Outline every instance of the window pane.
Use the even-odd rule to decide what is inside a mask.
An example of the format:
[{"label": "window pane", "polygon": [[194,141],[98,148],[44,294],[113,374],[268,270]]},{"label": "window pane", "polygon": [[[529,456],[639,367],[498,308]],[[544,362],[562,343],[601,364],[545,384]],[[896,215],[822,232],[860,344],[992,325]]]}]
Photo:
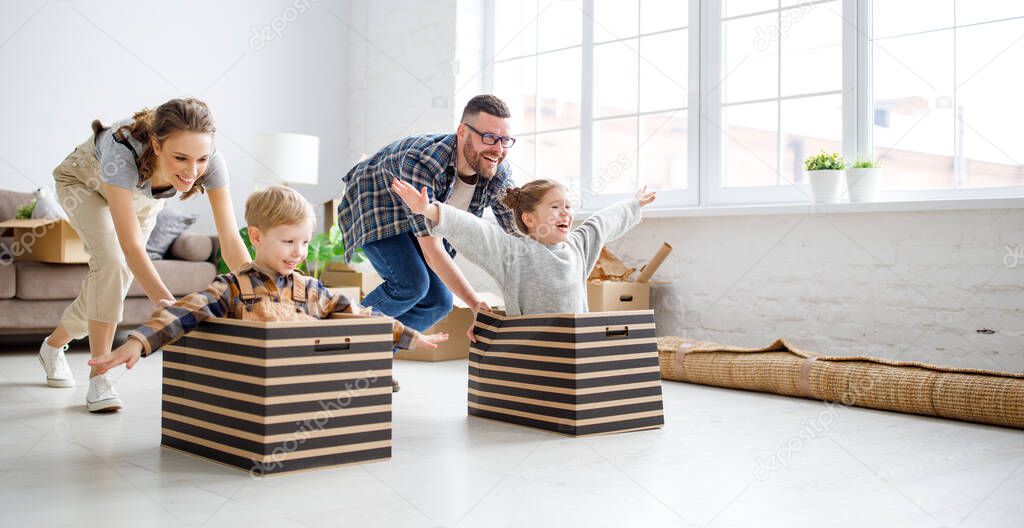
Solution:
[{"label": "window pane", "polygon": [[791,182],[806,181],[803,165],[803,161],[807,156],[816,154],[822,150],[829,152],[842,152],[842,94],[782,100],[781,114],[782,126],[782,162],[781,167],[782,185],[787,185]]},{"label": "window pane", "polygon": [[598,121],[594,123],[594,172],[590,189],[594,194],[625,193],[635,191],[637,180],[637,118],[633,117]]},{"label": "window pane", "polygon": [[766,102],[725,107],[723,111],[726,122],[726,137],[722,139],[725,146],[725,166],[723,183],[725,187],[764,186],[772,186],[778,183],[778,164],[777,141],[778,135],[777,102]]},{"label": "window pane", "polygon": [[739,15],[776,9],[778,8],[778,0],[724,0],[725,6],[724,12],[726,17],[731,17]]},{"label": "window pane", "polygon": [[843,22],[840,1],[788,8],[781,10],[779,25],[782,37],[782,95],[802,94],[842,89],[842,48]]},{"label": "window pane", "polygon": [[968,2],[961,0],[955,3],[955,12],[956,22],[958,26],[983,22],[997,21],[1024,15],[1024,5],[1020,2],[1009,2],[1005,0],[972,0]]},{"label": "window pane", "polygon": [[953,91],[953,30],[947,30],[887,39],[874,44],[874,154],[885,168],[886,175],[881,184],[883,189],[949,188],[955,184],[953,169],[954,138]]},{"label": "window pane", "polygon": [[953,0],[882,0],[873,2],[872,6],[873,14],[873,32],[876,39],[886,37],[952,27],[954,20]]},{"label": "window pane", "polygon": [[770,14],[743,18],[725,22],[723,26],[725,45],[725,58],[719,90],[725,89],[724,102],[736,102],[774,97],[778,96],[778,14]]},{"label": "window pane", "polygon": [[[566,131],[542,134],[536,137],[537,145],[537,164],[538,170],[534,177],[539,178],[553,179],[566,185],[569,189],[572,196],[577,197],[575,205],[580,206],[578,201],[580,186],[580,133],[578,129]],[[516,178],[521,184],[528,180]]]},{"label": "window pane", "polygon": [[1024,64],[1024,45],[1016,42],[1024,33],[1024,20],[1015,20],[969,27],[957,30],[957,84],[956,111],[960,128],[955,135],[962,137],[961,146],[965,167],[962,185],[968,187],[982,187],[1024,185],[1024,144],[1020,136],[1020,123],[1024,122],[1024,106],[1018,102],[1024,90],[1024,82],[1020,74],[1020,65]]},{"label": "window pane", "polygon": [[505,159],[510,163],[512,170],[512,176],[515,181],[521,184],[540,177],[536,175],[535,161],[536,155],[536,137],[531,135],[526,136],[517,136],[517,140]]},{"label": "window pane", "polygon": [[538,111],[539,115],[538,130],[549,130],[561,128],[578,127],[580,122],[581,74],[581,54],[578,48],[538,56],[538,71],[542,73],[538,80]]},{"label": "window pane", "polygon": [[594,46],[594,117],[621,115],[636,112],[637,104],[637,66],[638,60],[637,51],[638,43],[636,39],[604,44]]},{"label": "window pane", "polygon": [[640,110],[644,112],[649,111],[679,108],[688,106],[687,90],[688,82],[688,30],[682,30],[640,38]]},{"label": "window pane", "polygon": [[640,33],[647,33],[683,27],[688,25],[688,16],[689,2],[680,0],[640,0]]},{"label": "window pane", "polygon": [[594,42],[599,42],[622,39],[637,36],[639,27],[638,18],[638,0],[595,0],[594,29]]},{"label": "window pane", "polygon": [[536,80],[536,59],[532,57],[503,62],[499,62],[494,65],[494,93],[508,104],[513,117],[511,125],[515,134],[528,133],[534,131],[536,110],[535,106]]},{"label": "window pane", "polygon": [[[582,5],[581,0],[541,0],[538,21],[538,50],[542,51],[562,48],[581,44],[582,18]],[[496,25],[500,24],[499,20]]]},{"label": "window pane", "polygon": [[641,116],[640,123],[639,172],[642,176],[637,186],[647,185],[650,190],[686,189],[688,185],[688,112],[684,110],[674,112]]},{"label": "window pane", "polygon": [[535,52],[537,34],[536,1],[504,0],[496,0],[494,9],[495,27],[494,42],[495,58],[499,60],[505,58],[527,55]]}]

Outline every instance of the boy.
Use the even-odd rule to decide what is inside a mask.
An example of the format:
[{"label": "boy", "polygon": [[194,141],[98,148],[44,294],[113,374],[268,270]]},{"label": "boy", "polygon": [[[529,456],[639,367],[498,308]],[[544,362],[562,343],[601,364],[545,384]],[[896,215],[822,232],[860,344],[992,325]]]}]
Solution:
[{"label": "boy", "polygon": [[[309,243],[315,224],[315,217],[311,206],[299,193],[290,188],[275,186],[252,194],[247,200],[245,215],[251,241],[256,253],[254,261],[228,274],[220,275],[204,290],[187,296],[170,306],[156,311],[150,320],[129,334],[126,343],[107,354],[88,361],[101,374],[118,365],[125,364],[130,370],[139,359],[187,334],[210,316],[262,321],[310,320],[327,318],[333,313],[352,313],[352,304],[343,294],[332,295],[319,281],[294,272],[295,267],[305,260]],[[436,343],[447,341],[447,334],[424,335],[394,320],[394,344],[400,348],[437,347]],[[397,380],[392,386],[398,391]]]}]

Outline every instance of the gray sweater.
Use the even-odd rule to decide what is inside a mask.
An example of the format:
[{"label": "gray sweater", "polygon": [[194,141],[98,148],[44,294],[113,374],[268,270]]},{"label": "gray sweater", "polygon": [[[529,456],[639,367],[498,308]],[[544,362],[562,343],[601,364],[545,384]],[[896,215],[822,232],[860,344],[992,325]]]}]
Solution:
[{"label": "gray sweater", "polygon": [[641,221],[640,205],[634,198],[602,209],[571,231],[566,242],[555,244],[542,244],[529,237],[516,237],[505,232],[499,227],[470,214],[439,202],[439,223],[431,228],[431,233],[448,239],[456,249],[470,261],[484,269],[501,287],[507,315],[558,313],[584,313],[588,311],[585,283],[605,243],[619,237]]}]

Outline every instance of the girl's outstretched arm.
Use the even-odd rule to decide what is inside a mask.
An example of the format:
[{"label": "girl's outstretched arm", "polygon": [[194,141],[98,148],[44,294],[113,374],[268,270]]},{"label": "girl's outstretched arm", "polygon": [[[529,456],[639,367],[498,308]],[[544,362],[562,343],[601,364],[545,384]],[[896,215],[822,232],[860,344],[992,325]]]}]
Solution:
[{"label": "girl's outstretched arm", "polygon": [[633,198],[601,209],[588,218],[578,227],[571,232],[569,242],[577,246],[583,254],[585,261],[585,275],[589,274],[595,264],[604,244],[621,236],[641,222],[640,208],[654,201],[656,196],[655,192],[647,192],[645,187],[637,192]]},{"label": "girl's outstretched arm", "polygon": [[392,188],[414,213],[423,215],[434,225],[431,229],[432,234],[444,237],[464,256],[470,261],[479,266],[501,284],[516,255],[516,248],[520,247],[522,240],[503,231],[500,227],[464,211],[436,202],[431,203],[425,189],[418,193],[413,186],[399,179],[394,179]]}]

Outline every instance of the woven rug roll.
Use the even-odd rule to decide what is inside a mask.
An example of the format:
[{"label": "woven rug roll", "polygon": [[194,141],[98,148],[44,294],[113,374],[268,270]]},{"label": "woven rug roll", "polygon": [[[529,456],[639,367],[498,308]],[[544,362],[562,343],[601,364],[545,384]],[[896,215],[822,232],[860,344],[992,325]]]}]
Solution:
[{"label": "woven rug roll", "polygon": [[764,348],[744,348],[672,337],[659,338],[659,363],[663,379],[764,392],[837,402],[847,405],[941,417],[1024,429],[1024,374],[938,366],[916,362],[903,362],[863,356],[824,356],[790,346],[781,339]]}]

